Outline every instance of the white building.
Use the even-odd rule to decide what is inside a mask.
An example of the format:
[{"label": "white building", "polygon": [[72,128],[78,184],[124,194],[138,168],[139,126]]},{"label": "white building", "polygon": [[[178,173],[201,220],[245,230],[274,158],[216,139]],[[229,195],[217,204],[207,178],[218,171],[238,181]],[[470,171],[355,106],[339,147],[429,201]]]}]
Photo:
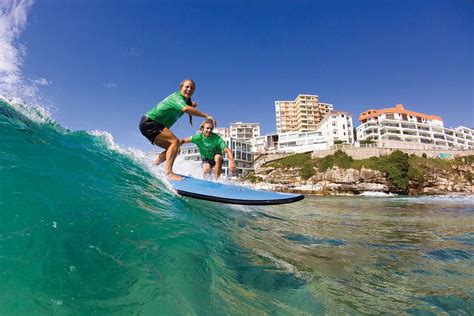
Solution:
[{"label": "white building", "polygon": [[315,131],[311,132],[291,132],[278,134],[278,139],[277,152],[293,152],[297,153],[302,152],[325,149],[328,147],[327,142],[325,138],[321,133],[322,132]]},{"label": "white building", "polygon": [[220,127],[215,127],[213,131],[215,133],[219,135],[224,138],[226,138],[230,137],[230,129],[228,128]]},{"label": "white building", "polygon": [[[236,163],[236,175],[232,175],[239,177],[245,175],[253,170],[253,159],[252,146],[250,142],[232,138],[223,138],[229,148],[232,152]],[[188,143],[181,146],[181,150],[180,154],[185,160],[196,161],[201,161],[201,157],[198,149],[196,145],[192,143]],[[226,155],[224,155],[224,159],[222,175],[226,176],[229,175],[228,164],[228,159]]]},{"label": "white building", "polygon": [[333,146],[335,141],[341,141],[344,143],[350,144],[354,142],[353,128],[352,117],[349,113],[345,112],[330,112],[324,118],[317,126],[317,131],[320,132],[327,142],[327,144],[329,147]]},{"label": "white building", "polygon": [[378,147],[384,147],[422,149],[474,149],[474,133],[473,129],[465,127],[451,128],[445,128],[441,117],[433,115],[428,115],[407,110],[405,110],[402,104],[398,104],[393,108],[389,108],[378,110],[369,110],[363,113],[359,117],[360,125],[356,128],[357,140],[371,140],[377,142]]},{"label": "white building", "polygon": [[260,123],[249,123],[238,122],[234,123],[230,123],[230,134],[229,136],[236,139],[241,139],[250,141],[252,138],[259,137],[260,135]]},{"label": "white building", "polygon": [[296,153],[305,152],[316,150],[327,149],[328,146],[325,137],[320,132],[315,131],[311,132],[291,132],[276,134],[269,134],[252,139],[252,146],[254,154],[267,153],[273,153],[292,152]]},{"label": "white building", "polygon": [[274,133],[275,134],[269,134],[253,138],[251,141],[252,146],[252,150],[254,153],[258,153],[275,152],[278,150],[278,134]]}]

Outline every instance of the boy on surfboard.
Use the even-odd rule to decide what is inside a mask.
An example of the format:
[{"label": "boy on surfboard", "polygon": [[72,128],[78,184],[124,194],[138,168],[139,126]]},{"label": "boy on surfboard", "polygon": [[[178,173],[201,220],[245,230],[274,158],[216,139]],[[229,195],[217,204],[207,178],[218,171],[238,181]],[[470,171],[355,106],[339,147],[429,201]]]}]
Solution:
[{"label": "boy on surfboard", "polygon": [[211,171],[214,171],[214,175],[216,180],[218,179],[222,170],[223,153],[227,154],[229,161],[229,168],[234,174],[236,170],[235,161],[231,151],[224,140],[217,134],[213,133],[214,125],[215,127],[214,120],[208,119],[202,123],[200,127],[201,133],[187,138],[181,139],[181,144],[193,142],[198,148],[201,156],[204,175],[210,175]]}]

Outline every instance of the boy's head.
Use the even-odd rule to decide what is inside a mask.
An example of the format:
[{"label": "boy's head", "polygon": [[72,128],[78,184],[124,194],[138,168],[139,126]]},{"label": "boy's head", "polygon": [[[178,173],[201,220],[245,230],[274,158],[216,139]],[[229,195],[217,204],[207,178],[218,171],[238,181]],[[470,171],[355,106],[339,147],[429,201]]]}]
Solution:
[{"label": "boy's head", "polygon": [[214,128],[214,124],[212,120],[207,120],[203,122],[200,127],[201,132],[203,133],[205,137],[209,137],[212,133]]}]

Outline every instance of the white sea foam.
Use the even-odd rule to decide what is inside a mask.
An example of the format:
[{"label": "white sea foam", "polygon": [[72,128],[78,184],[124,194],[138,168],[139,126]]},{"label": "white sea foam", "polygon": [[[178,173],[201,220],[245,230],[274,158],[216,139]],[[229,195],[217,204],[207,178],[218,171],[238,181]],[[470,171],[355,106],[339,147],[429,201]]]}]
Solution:
[{"label": "white sea foam", "polygon": [[390,197],[397,196],[397,194],[391,193],[378,192],[370,191],[365,191],[358,195],[360,196],[375,197]]},{"label": "white sea foam", "polygon": [[474,205],[474,195],[439,195],[435,196],[429,196],[407,197],[400,197],[399,199],[405,201],[409,200],[414,203],[465,203],[469,205]]},{"label": "white sea foam", "polygon": [[201,167],[201,162],[199,161],[194,161],[186,160],[180,156],[178,156],[175,161],[174,165],[174,169],[173,167],[175,173],[200,179],[204,179]]},{"label": "white sea foam", "polygon": [[106,131],[94,130],[87,133],[91,134],[90,135],[98,137],[104,140],[106,145],[109,150],[117,152],[130,158],[135,162],[143,167],[147,171],[152,174],[164,184],[170,191],[174,191],[169,182],[163,170],[162,166],[156,166],[154,163],[154,155],[147,154],[140,150],[132,147],[124,148],[114,142],[112,134]]},{"label": "white sea foam", "polygon": [[41,105],[36,103],[34,104],[27,103],[21,98],[16,97],[12,98],[8,98],[0,94],[0,100],[9,104],[13,108],[17,111],[24,115],[31,120],[38,123],[46,123],[55,121],[51,117],[50,112],[47,107]]}]

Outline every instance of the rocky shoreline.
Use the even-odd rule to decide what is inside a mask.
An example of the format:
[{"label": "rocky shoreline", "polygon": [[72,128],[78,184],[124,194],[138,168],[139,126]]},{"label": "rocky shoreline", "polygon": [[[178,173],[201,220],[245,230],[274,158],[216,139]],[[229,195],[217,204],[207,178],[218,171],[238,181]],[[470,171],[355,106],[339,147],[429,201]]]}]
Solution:
[{"label": "rocky shoreline", "polygon": [[307,180],[302,179],[300,175],[301,168],[279,168],[264,166],[257,168],[252,176],[255,181],[245,181],[256,188],[292,193],[298,193],[320,195],[357,195],[366,192],[382,192],[387,194],[420,195],[472,195],[474,191],[474,184],[469,175],[473,174],[474,164],[459,164],[452,166],[451,170],[430,170],[422,181],[410,179],[407,190],[402,191],[393,184],[386,173],[376,170],[363,168],[359,170],[353,169],[343,169],[336,166],[323,172],[317,172]]}]

